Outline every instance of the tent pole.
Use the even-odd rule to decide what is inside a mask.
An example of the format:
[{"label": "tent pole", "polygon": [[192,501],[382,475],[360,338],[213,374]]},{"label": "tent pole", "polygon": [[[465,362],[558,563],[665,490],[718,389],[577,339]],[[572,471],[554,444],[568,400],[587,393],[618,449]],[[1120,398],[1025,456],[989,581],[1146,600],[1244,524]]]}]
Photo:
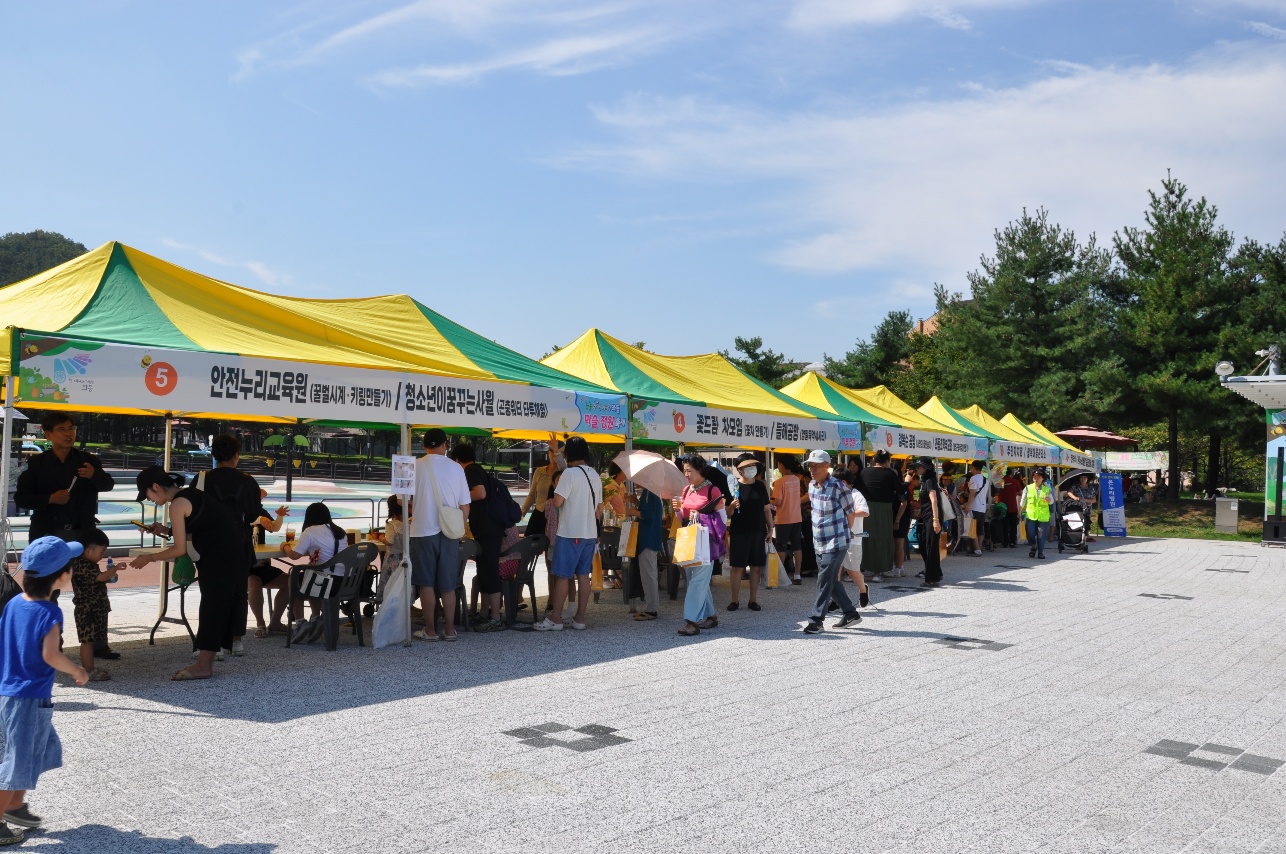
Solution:
[{"label": "tent pole", "polygon": [[165,412],[165,443],[163,455],[163,468],[168,472],[171,466],[171,449],[173,434],[173,427],[172,423],[173,417],[173,413]]},{"label": "tent pole", "polygon": [[[11,474],[13,427],[16,416],[16,411],[13,405],[15,390],[15,378],[11,376],[5,376],[5,406],[3,432],[3,456],[0,460],[0,481],[3,485],[4,491],[4,520],[1,526],[8,532],[9,498],[9,487]],[[9,540],[6,535],[4,541],[7,546]],[[7,553],[4,558],[7,562]]]},{"label": "tent pole", "polygon": [[[632,606],[633,601],[630,595],[632,576],[634,569],[634,559],[622,556],[622,563],[625,576],[622,583],[623,603]],[[632,434],[628,424],[625,432],[624,449],[627,454],[633,450]],[[627,475],[626,488],[628,495],[633,495],[633,482]],[[623,550],[626,544],[621,542],[619,549]],[[628,503],[627,505],[627,517],[628,515]]]},{"label": "tent pole", "polygon": [[[400,497],[403,518],[402,535],[403,596],[407,605],[406,610],[407,615],[403,646],[408,647],[412,645],[413,624],[410,610],[413,591],[411,581],[410,550],[409,546],[410,496],[405,494]],[[411,429],[404,421],[400,429],[400,447],[402,455],[412,455],[411,444]]]}]

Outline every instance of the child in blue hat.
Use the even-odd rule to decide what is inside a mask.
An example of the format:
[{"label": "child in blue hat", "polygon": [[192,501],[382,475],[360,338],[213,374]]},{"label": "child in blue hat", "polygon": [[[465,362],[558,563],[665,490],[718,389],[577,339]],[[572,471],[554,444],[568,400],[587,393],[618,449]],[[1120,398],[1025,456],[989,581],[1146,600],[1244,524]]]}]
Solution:
[{"label": "child in blue hat", "polygon": [[30,543],[22,553],[23,594],[11,599],[0,616],[0,721],[5,737],[4,755],[0,763],[0,846],[21,843],[25,828],[39,827],[42,820],[31,812],[25,801],[26,791],[34,788],[39,774],[62,765],[61,744],[52,726],[52,690],[56,670],[69,674],[79,686],[86,683],[89,674],[61,652],[62,611],[50,598],[67,573],[70,561],[82,554],[82,546],[47,535]]}]

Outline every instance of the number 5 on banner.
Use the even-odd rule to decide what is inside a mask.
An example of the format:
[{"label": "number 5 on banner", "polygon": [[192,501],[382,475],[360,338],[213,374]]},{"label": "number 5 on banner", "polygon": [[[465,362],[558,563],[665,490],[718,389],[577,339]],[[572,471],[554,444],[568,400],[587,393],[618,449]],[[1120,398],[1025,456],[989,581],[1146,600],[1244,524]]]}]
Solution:
[{"label": "number 5 on banner", "polygon": [[160,396],[167,395],[173,391],[177,385],[177,373],[171,364],[164,362],[156,362],[149,366],[145,374],[145,384],[149,391],[155,395]]}]

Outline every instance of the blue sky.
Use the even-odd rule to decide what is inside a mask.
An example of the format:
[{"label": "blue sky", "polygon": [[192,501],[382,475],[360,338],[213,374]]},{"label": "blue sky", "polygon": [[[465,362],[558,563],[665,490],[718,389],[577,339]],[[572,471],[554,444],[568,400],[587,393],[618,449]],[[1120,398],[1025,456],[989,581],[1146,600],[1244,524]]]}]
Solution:
[{"label": "blue sky", "polygon": [[935,281],[960,291],[998,229],[1028,208],[1047,207],[1055,222],[1105,243],[1123,225],[1140,225],[1148,195],[1168,170],[1218,206],[1222,221],[1239,236],[1275,242],[1286,232],[1286,0],[1138,0],[1076,3],[1033,0],[708,0],[478,0],[150,3],[101,0],[92,3],[0,3],[0,159],[5,165],[0,232],[54,229],[93,247],[113,238],[206,274],[270,291],[323,298],[404,291],[488,337],[535,357],[595,326],[663,353],[686,354],[731,347],[734,335],[761,335],[768,346],[805,361],[844,353],[892,308],[929,315]]}]

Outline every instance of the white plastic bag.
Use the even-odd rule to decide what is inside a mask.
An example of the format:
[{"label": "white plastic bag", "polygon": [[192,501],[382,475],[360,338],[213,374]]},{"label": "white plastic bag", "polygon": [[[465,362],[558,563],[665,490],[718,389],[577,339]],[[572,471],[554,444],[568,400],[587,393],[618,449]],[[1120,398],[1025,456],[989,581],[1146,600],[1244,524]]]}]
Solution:
[{"label": "white plastic bag", "polygon": [[383,602],[374,618],[372,629],[372,646],[379,648],[404,644],[410,640],[408,634],[410,629],[408,590],[406,583],[406,561],[393,568],[384,588]]}]

